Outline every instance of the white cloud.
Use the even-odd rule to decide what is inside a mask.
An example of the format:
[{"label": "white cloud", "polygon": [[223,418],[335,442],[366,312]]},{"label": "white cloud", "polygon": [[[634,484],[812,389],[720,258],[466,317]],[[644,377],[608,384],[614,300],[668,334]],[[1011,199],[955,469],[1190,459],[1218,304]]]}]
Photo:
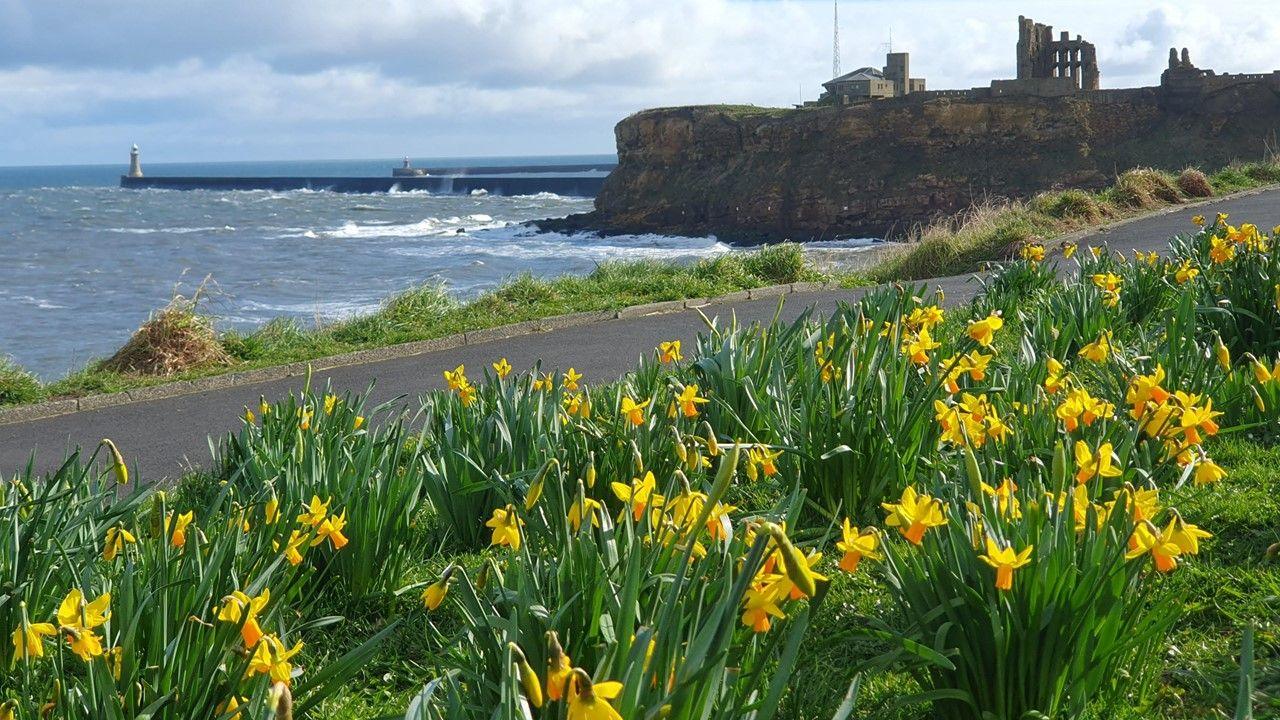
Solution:
[{"label": "white cloud", "polygon": [[[823,0],[389,0],[355,3],[344,0],[230,1],[176,4],[167,0],[68,3],[0,0],[0,164],[115,160],[120,146],[136,140],[164,159],[216,158],[396,155],[405,150],[428,155],[608,151],[615,121],[643,107],[707,102],[783,105],[815,95],[830,71],[830,3]],[[844,68],[881,64],[891,30],[895,48],[911,51],[913,75],[926,77],[931,88],[970,87],[1012,75],[1016,16],[1021,12],[1096,42],[1105,87],[1156,84],[1170,45],[1189,46],[1198,64],[1225,72],[1280,69],[1280,23],[1267,2],[1120,3],[1077,0],[1031,9],[1028,2],[847,1],[841,7]]]}]

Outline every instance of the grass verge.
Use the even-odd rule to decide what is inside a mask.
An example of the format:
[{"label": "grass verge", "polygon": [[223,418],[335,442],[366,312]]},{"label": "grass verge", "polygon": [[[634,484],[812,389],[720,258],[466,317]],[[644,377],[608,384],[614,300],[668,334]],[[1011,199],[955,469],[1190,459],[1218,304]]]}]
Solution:
[{"label": "grass verge", "polygon": [[1280,183],[1280,159],[1236,164],[1208,175],[1192,167],[1176,173],[1144,168],[1133,169],[1120,174],[1112,186],[1096,192],[1074,189],[1045,192],[1027,201],[988,202],[980,204],[963,213],[918,229],[909,237],[907,246],[871,269],[870,276],[877,282],[933,278],[974,271],[987,261],[1008,258],[1016,247],[1032,239],[1042,242],[1102,223],[1131,218],[1162,208],[1210,197]]},{"label": "grass verge", "polygon": [[377,312],[325,325],[308,326],[291,319],[277,319],[250,333],[226,332],[215,336],[193,301],[180,298],[156,314],[110,359],[96,361],[64,378],[45,384],[10,361],[0,362],[0,406],[26,404],[47,400],[115,392],[162,383],[279,365],[578,312],[617,309],[638,304],[721,295],[742,290],[795,282],[833,280],[847,287],[868,283],[867,278],[850,273],[827,274],[807,261],[800,245],[785,243],[745,253],[727,254],[690,264],[656,261],[606,262],[585,276],[567,275],[546,280],[523,273],[472,300],[458,303],[439,285],[419,286],[391,298]]}]

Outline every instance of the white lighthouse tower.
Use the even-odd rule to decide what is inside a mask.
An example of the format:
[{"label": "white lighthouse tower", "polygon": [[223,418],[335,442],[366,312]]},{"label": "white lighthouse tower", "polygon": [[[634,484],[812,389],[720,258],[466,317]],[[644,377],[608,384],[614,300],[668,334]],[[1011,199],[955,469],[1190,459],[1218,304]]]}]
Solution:
[{"label": "white lighthouse tower", "polygon": [[140,165],[139,154],[139,147],[135,144],[131,147],[130,158],[130,165],[128,173],[128,177],[133,177],[140,178],[144,176]]}]

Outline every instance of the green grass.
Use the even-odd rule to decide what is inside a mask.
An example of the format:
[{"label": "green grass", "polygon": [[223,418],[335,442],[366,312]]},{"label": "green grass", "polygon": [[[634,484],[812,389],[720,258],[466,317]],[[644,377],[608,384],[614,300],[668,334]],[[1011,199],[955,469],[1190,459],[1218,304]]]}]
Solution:
[{"label": "green grass", "polygon": [[744,253],[727,254],[689,264],[660,261],[606,262],[585,276],[567,275],[546,280],[524,273],[468,302],[457,302],[439,285],[423,285],[390,298],[374,313],[331,324],[310,326],[288,319],[277,319],[250,333],[227,332],[219,336],[223,351],[232,359],[229,364],[193,367],[166,376],[114,372],[98,360],[63,378],[44,384],[9,361],[0,361],[0,406],[24,404],[45,400],[115,392],[157,384],[266,367],[421,340],[570,313],[616,309],[644,303],[714,296],[757,287],[796,282],[830,280],[848,288],[869,283],[867,276],[851,273],[824,274],[807,261],[800,246],[786,243]]},{"label": "green grass", "polygon": [[[920,229],[912,235],[906,248],[886,258],[868,273],[877,283],[961,274],[979,269],[984,262],[1008,258],[1016,247],[1028,241],[1047,242],[1072,232],[1101,223],[1134,217],[1161,208],[1201,199],[1189,196],[1180,189],[1179,174],[1149,169],[1133,169],[1120,174],[1113,185],[1097,192],[1069,189],[1045,192],[1025,202],[988,203]],[[1280,161],[1234,164],[1209,175],[1208,180],[1215,196],[1280,183]]]}]

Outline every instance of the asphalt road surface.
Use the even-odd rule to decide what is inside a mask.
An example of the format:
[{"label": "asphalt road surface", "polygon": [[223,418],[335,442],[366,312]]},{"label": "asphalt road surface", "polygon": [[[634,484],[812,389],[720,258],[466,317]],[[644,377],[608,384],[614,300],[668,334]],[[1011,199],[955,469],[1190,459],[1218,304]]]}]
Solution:
[{"label": "asphalt road surface", "polygon": [[[255,407],[260,394],[272,400],[302,388],[303,378],[292,378],[70,414],[47,419],[0,426],[0,477],[10,475],[34,457],[38,470],[52,469],[74,446],[91,447],[104,437],[111,437],[122,450],[136,478],[148,483],[179,476],[186,470],[209,463],[209,438],[238,428],[244,406]],[[415,406],[420,392],[443,386],[442,371],[464,364],[475,372],[504,356],[519,371],[539,360],[546,369],[575,367],[591,383],[610,381],[633,369],[640,357],[650,354],[658,342],[680,338],[687,349],[706,327],[698,311],[688,311],[616,320],[320,372],[313,379],[313,388],[330,383],[338,391],[364,391],[376,381],[370,400],[375,403],[402,397]],[[1116,250],[1164,251],[1171,236],[1191,230],[1190,218],[1196,214],[1230,213],[1233,222],[1252,222],[1266,229],[1280,223],[1280,189],[1156,215],[1091,235],[1084,242],[1107,243]],[[839,300],[853,300],[866,290],[835,290],[787,295],[781,316],[789,321],[811,306],[821,313],[830,312]],[[768,321],[778,309],[777,297],[708,306],[702,311],[725,322],[734,314],[739,322]],[[945,290],[948,304],[960,304],[969,300],[979,288],[969,275],[930,280]]]}]

